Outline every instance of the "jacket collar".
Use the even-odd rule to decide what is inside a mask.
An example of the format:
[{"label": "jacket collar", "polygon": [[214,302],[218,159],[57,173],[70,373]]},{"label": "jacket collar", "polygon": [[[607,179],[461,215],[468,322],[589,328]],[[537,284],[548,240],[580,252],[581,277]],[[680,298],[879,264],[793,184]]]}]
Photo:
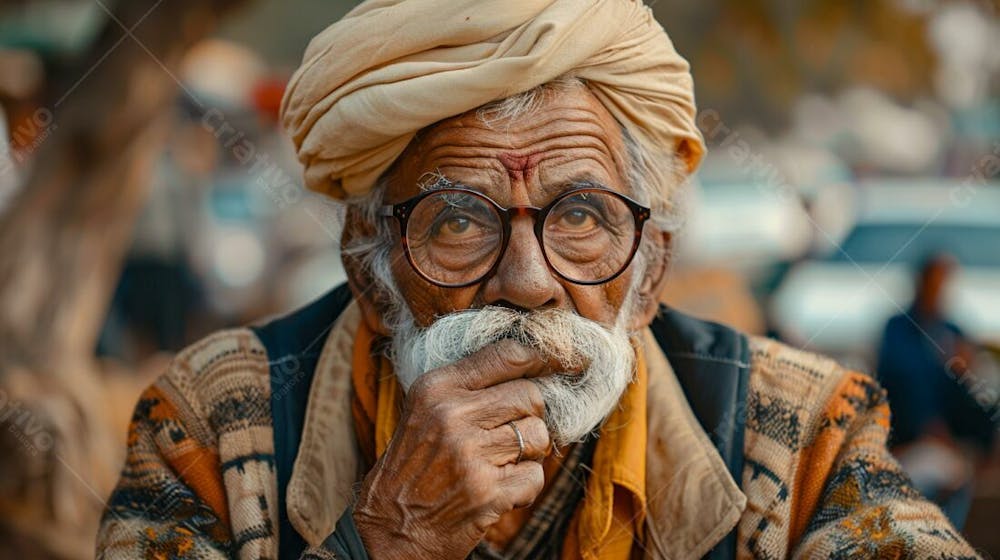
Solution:
[{"label": "jacket collar", "polygon": [[356,303],[352,302],[335,321],[325,342],[312,379],[299,448],[287,489],[286,505],[289,521],[310,547],[319,545],[332,531],[340,515],[353,500],[353,484],[362,477],[360,454],[353,425],[352,406],[351,368],[354,337],[361,320],[361,313]]},{"label": "jacket collar", "polygon": [[652,557],[685,559],[702,557],[725,538],[735,527],[746,505],[746,499],[731,475],[724,460],[699,423],[665,354],[651,331],[647,330],[642,336],[648,374],[646,485],[648,511],[647,520],[647,542]]},{"label": "jacket collar", "polygon": [[[690,392],[685,390],[668,357],[672,351],[681,354],[693,347],[676,344],[677,340],[664,341],[663,332],[674,333],[669,324],[655,324],[642,335],[649,374],[647,460],[647,534],[658,558],[689,558],[702,556],[726,537],[737,523],[746,502],[731,474],[726,455],[730,452],[732,433],[725,449],[713,444],[702,426],[733,426],[734,410],[720,407],[707,419],[699,417],[689,403]],[[311,547],[320,544],[332,531],[340,514],[353,501],[353,485],[363,476],[351,411],[351,374],[353,339],[362,318],[357,305],[352,302],[331,327],[312,379],[299,450],[287,489],[286,506],[291,524]],[[714,379],[703,377],[695,384],[698,394],[715,391]],[[694,360],[696,366],[719,362]],[[739,434],[742,445],[742,427],[740,423]]]}]

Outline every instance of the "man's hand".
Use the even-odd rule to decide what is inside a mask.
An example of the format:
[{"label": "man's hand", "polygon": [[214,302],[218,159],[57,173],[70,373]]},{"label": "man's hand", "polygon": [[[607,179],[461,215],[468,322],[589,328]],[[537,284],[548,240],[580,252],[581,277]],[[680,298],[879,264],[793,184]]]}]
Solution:
[{"label": "man's hand", "polygon": [[[550,449],[550,438],[544,421],[544,401],[536,385],[526,378],[548,373],[546,363],[535,351],[511,340],[502,340],[450,365],[426,373],[415,382],[407,394],[400,423],[386,451],[366,477],[354,513],[356,525],[371,558],[465,558],[499,517],[512,509],[530,505],[543,489],[544,477],[541,462]],[[525,449],[520,463],[515,464],[519,451],[518,439],[508,422],[514,420],[523,437]]]}]

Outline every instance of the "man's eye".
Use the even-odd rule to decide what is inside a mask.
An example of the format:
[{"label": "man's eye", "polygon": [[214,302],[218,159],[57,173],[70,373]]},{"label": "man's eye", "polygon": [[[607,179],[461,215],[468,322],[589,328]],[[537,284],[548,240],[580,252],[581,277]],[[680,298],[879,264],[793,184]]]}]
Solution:
[{"label": "man's eye", "polygon": [[561,214],[559,221],[561,226],[579,230],[591,228],[595,226],[597,222],[597,218],[591,210],[577,207],[569,209]]},{"label": "man's eye", "polygon": [[445,221],[442,228],[447,234],[458,235],[464,233],[469,230],[471,226],[471,222],[469,219],[461,217],[454,217]]},{"label": "man's eye", "polygon": [[446,216],[441,216],[434,225],[431,231],[433,236],[443,240],[449,238],[454,239],[461,238],[465,239],[473,237],[483,233],[486,228],[483,223],[471,216],[463,214],[454,214]]}]

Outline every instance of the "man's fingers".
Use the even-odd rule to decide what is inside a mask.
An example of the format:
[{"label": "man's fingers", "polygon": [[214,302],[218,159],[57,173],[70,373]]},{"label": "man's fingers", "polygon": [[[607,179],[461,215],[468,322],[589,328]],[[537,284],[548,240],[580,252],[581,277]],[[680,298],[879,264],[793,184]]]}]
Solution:
[{"label": "man's fingers", "polygon": [[534,377],[547,373],[548,367],[538,352],[511,339],[504,339],[487,346],[461,360],[444,367],[440,371],[446,371],[455,377],[463,388],[470,390],[478,390],[508,381],[525,377]]},{"label": "man's fingers", "polygon": [[[487,432],[489,442],[486,447],[488,455],[495,465],[513,464],[521,453],[521,462],[543,461],[551,449],[551,439],[547,428],[543,420],[534,416],[529,416],[513,421],[513,425],[518,429],[516,433],[510,423],[499,426]],[[522,454],[518,436],[519,431],[524,448]]]},{"label": "man's fingers", "polygon": [[500,486],[502,494],[499,513],[504,513],[513,509],[527,507],[531,505],[544,488],[544,470],[540,463],[533,461],[527,461],[517,464],[507,464],[502,467]]},{"label": "man's fingers", "polygon": [[502,425],[509,421],[529,416],[544,417],[545,411],[545,404],[540,390],[537,384],[527,379],[515,379],[475,392],[473,400],[467,404],[471,411],[469,419],[483,429],[491,429]]}]

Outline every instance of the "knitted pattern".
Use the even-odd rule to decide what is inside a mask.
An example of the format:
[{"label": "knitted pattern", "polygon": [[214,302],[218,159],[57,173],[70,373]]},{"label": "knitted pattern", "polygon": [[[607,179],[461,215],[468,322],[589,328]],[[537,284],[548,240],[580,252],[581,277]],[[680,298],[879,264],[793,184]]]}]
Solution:
[{"label": "knitted pattern", "polygon": [[[751,339],[751,375],[746,407],[745,462],[742,485],[748,503],[738,526],[738,555],[743,558],[925,558],[954,559],[978,557],[935,506],[919,497],[886,449],[889,411],[884,393],[870,377],[842,369],[832,361],[764,339]],[[168,372],[143,393],[136,407],[129,432],[127,457],[119,482],[108,503],[98,537],[98,558],[164,558],[275,558],[277,547],[277,494],[270,406],[269,364],[264,349],[251,330],[239,329],[216,334],[179,353]],[[304,557],[332,559],[333,555],[317,546]]]},{"label": "knitted pattern", "polygon": [[952,527],[940,510],[916,491],[886,447],[889,425],[889,409],[885,393],[870,376],[845,370],[830,359],[793,349],[769,339],[752,338],[750,388],[747,400],[744,467],[742,488],[749,501],[739,524],[738,556],[768,559],[787,558],[919,558],[962,559],[979,557]]},{"label": "knitted pattern", "polygon": [[168,371],[141,395],[130,425],[127,454],[120,481],[109,500],[98,537],[98,558],[204,559],[213,558],[267,559],[276,557],[277,496],[269,395],[269,369],[264,349],[252,331],[241,329],[216,333],[178,354]]}]

